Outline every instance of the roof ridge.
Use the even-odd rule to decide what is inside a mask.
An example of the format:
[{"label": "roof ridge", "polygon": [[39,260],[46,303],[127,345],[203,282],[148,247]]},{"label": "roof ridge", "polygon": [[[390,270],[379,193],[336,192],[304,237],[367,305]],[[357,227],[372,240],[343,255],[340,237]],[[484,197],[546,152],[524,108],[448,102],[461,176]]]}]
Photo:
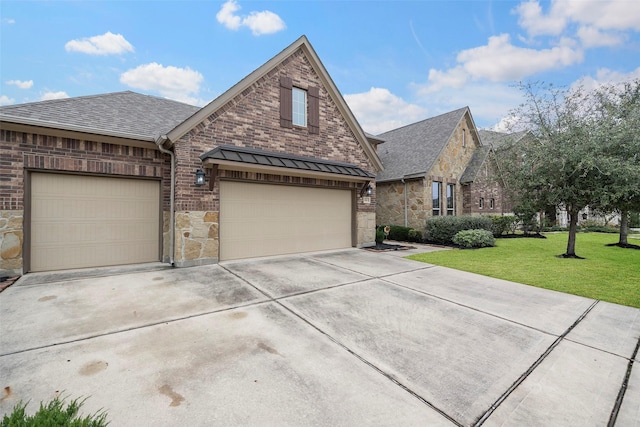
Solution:
[{"label": "roof ridge", "polygon": [[375,136],[380,137],[386,134],[410,127],[425,123],[426,122],[440,118],[443,116],[455,113],[463,110],[467,110],[470,108],[467,106],[460,108],[431,117],[424,119],[420,120],[416,122],[404,125],[377,135]]}]

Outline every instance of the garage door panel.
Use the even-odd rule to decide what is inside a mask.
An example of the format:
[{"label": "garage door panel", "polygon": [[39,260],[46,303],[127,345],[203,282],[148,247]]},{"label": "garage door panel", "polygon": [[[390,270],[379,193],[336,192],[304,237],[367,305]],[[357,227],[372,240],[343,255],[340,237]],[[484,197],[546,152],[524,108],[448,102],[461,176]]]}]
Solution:
[{"label": "garage door panel", "polygon": [[220,243],[220,259],[223,260],[352,247],[352,192],[348,190],[327,189],[234,182],[221,182]]},{"label": "garage door panel", "polygon": [[41,271],[159,261],[160,185],[158,181],[56,174],[33,173],[31,183],[31,271]]}]

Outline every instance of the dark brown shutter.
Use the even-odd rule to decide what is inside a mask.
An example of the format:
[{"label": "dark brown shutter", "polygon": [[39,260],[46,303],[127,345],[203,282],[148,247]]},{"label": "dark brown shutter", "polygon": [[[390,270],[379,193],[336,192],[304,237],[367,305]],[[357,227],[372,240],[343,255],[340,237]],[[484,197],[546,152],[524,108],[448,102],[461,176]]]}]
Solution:
[{"label": "dark brown shutter", "polygon": [[308,87],[309,109],[309,118],[308,116],[309,132],[311,134],[319,134],[319,87]]},{"label": "dark brown shutter", "polygon": [[292,128],[292,79],[288,77],[282,76],[280,78],[280,123],[281,127]]}]

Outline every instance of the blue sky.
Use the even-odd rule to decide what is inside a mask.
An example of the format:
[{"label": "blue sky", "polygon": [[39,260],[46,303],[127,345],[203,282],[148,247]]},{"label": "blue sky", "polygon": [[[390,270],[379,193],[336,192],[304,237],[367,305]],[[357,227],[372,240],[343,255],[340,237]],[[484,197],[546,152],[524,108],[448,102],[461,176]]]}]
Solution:
[{"label": "blue sky", "polygon": [[589,87],[640,78],[640,0],[486,1],[274,1],[1,1],[0,6],[0,101],[2,105],[129,90],[173,99],[196,105],[205,105],[301,36],[306,35],[365,131],[376,134],[468,105],[479,128],[494,128],[522,100],[514,84],[519,81],[542,81],[568,87],[579,84]]}]

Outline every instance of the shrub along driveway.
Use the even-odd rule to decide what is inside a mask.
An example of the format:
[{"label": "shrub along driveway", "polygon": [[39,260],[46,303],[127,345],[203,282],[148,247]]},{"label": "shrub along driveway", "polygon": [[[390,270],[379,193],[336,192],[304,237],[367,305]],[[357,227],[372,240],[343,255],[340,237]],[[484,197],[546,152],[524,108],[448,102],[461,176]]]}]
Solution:
[{"label": "shrub along driveway", "polygon": [[239,261],[186,269],[169,269],[156,265],[92,272],[27,275],[0,295],[0,376],[5,393],[0,401],[0,413],[8,412],[19,399],[31,400],[30,410],[62,391],[72,397],[90,396],[83,409],[89,413],[105,407],[113,425],[417,425],[605,425],[613,416],[621,426],[640,422],[640,370],[637,352],[640,333],[640,310],[402,259],[395,253],[375,253],[357,249]]}]

